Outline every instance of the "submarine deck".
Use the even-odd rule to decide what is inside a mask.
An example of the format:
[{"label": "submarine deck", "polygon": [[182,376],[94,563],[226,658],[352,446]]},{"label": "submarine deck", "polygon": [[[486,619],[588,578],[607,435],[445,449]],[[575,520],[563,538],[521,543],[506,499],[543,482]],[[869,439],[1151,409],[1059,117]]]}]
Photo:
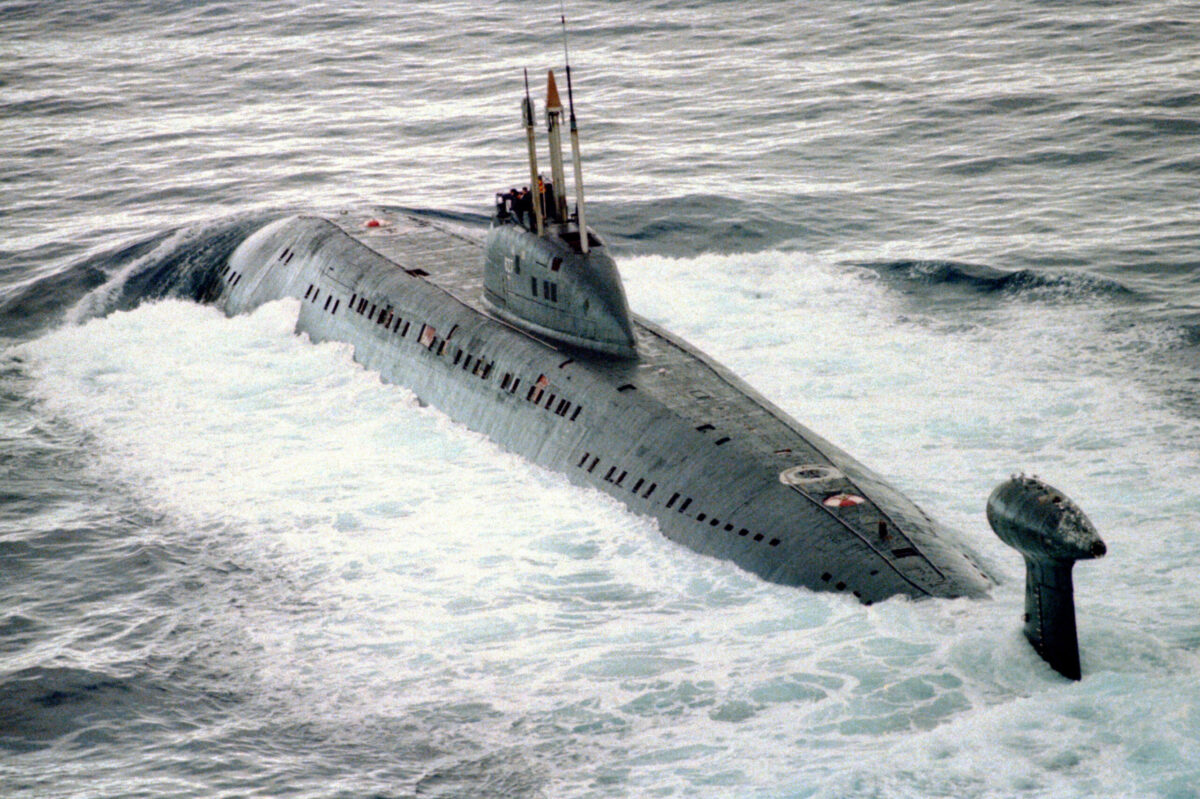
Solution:
[{"label": "submarine deck", "polygon": [[[774,465],[783,482],[825,511],[831,523],[869,546],[920,594],[954,579],[937,566],[956,561],[987,584],[992,580],[969,554],[963,564],[957,551],[939,532],[944,529],[886,482],[840,449],[796,422],[736,376],[692,346],[645,319],[633,315],[637,358],[626,359],[595,355],[513,327],[519,333],[563,354],[564,364],[575,361],[619,390],[635,391],[678,417],[717,447],[729,444],[756,453],[757,462]],[[455,301],[505,326],[483,307],[482,240],[469,230],[403,213],[376,211],[377,226],[364,224],[362,214],[344,213],[330,219],[345,233],[405,271],[439,288]],[[808,486],[803,479],[789,485],[783,473],[797,467],[830,466],[843,474]],[[843,493],[870,498],[847,512],[826,501]]]}]

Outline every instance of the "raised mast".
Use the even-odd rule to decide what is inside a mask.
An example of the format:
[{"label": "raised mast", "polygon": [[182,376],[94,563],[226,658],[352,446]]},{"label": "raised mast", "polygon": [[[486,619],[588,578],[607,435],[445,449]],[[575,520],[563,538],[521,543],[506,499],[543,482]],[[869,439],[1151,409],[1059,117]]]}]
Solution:
[{"label": "raised mast", "polygon": [[576,209],[577,221],[580,237],[580,247],[582,252],[586,254],[588,250],[587,228],[585,218],[585,206],[579,138],[573,102],[573,95],[570,66],[568,62],[566,69],[568,84],[568,92],[570,120],[570,133],[576,196]]},{"label": "raised mast", "polygon": [[526,131],[528,155],[530,174],[530,186],[533,197],[533,207],[535,219],[535,229],[538,236],[542,235],[544,231],[544,219],[545,215],[544,196],[540,190],[536,151],[534,123],[535,117],[533,104],[529,92],[528,75],[525,71],[525,95],[523,103],[523,117]]},{"label": "raised mast", "polygon": [[556,207],[554,216],[560,221],[566,222],[567,217],[567,205],[565,187],[565,177],[562,154],[561,127],[563,109],[552,70],[548,74],[546,110],[547,117],[552,175]]}]

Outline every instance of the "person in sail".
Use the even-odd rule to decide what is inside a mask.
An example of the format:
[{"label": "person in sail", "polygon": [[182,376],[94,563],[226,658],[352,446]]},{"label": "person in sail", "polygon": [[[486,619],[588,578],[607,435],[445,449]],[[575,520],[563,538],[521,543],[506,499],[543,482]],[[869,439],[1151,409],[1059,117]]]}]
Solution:
[{"label": "person in sail", "polygon": [[533,199],[528,187],[521,187],[520,191],[517,195],[513,205],[518,221],[528,229],[531,229],[534,223],[533,208]]},{"label": "person in sail", "polygon": [[548,221],[557,221],[557,206],[555,202],[554,188],[552,182],[546,181],[540,174],[538,180],[538,186],[539,194],[542,204],[543,211]]}]

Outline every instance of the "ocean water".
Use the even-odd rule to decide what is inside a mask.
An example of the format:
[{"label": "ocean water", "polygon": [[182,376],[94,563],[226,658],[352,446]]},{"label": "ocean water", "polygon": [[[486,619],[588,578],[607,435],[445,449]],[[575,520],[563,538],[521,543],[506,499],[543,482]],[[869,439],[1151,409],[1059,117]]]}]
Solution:
[{"label": "ocean water", "polygon": [[[566,5],[592,222],[614,247],[633,309],[701,346],[797,418],[884,474],[932,514],[961,531],[1004,579],[987,601],[886,601],[866,608],[845,597],[774,586],[664,540],[653,522],[520,460],[356,365],[347,346],[312,343],[292,333],[298,305],[279,301],[236,319],[188,301],[176,276],[219,263],[249,231],[282,213],[379,203],[483,228],[493,192],[522,179],[521,69],[536,87],[563,59],[558,3],[0,2],[0,652],[0,794],[6,797],[1200,797],[1200,186],[1200,33],[1192,3],[760,2],[597,0]],[[1108,557],[1075,568],[1084,680],[1072,684],[1048,670],[1021,637],[1022,565],[987,529],[982,506],[993,485],[1022,469],[1047,479],[1081,504],[1108,543]]]}]

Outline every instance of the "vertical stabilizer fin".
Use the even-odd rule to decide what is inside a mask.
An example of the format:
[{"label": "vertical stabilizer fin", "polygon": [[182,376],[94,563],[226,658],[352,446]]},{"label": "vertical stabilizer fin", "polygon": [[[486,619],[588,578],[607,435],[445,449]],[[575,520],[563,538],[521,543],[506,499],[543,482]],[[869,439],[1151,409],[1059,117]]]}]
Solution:
[{"label": "vertical stabilizer fin", "polygon": [[1073,596],[1072,561],[1035,560],[1027,558],[1026,585],[1025,635],[1035,649],[1056,671],[1073,680],[1082,679]]},{"label": "vertical stabilizer fin", "polygon": [[1035,649],[1056,671],[1073,680],[1080,680],[1081,673],[1073,595],[1072,568],[1076,560],[1102,557],[1106,552],[1106,546],[1089,520],[1073,502],[1060,492],[1037,478],[1022,475],[1013,477],[993,490],[987,502],[987,519],[999,538],[1022,553],[1026,563],[1025,635]]}]

